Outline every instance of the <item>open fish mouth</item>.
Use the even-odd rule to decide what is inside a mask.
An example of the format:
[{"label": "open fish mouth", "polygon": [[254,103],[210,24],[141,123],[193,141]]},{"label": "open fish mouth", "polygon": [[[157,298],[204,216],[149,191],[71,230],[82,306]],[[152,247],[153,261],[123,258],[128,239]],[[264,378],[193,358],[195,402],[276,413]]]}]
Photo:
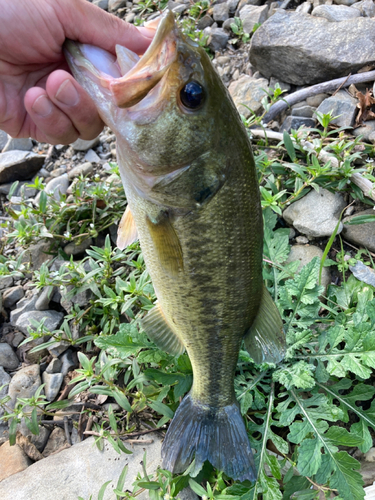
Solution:
[{"label": "open fish mouth", "polygon": [[179,34],[172,11],[167,11],[161,17],[154,37],[146,52],[140,57],[125,47],[116,45],[116,57],[102,49],[89,45],[84,45],[67,39],[64,45],[65,54],[71,66],[86,69],[92,78],[98,80],[98,84],[110,91],[116,105],[121,108],[128,108],[140,102],[160,81],[177,58],[177,45]]}]

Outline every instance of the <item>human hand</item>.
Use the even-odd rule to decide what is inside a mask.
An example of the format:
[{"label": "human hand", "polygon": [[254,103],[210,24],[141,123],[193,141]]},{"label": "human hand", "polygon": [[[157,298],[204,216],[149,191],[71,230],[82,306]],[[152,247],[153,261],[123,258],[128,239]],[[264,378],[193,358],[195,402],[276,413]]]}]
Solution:
[{"label": "human hand", "polygon": [[115,44],[123,45],[139,54],[145,52],[155,31],[133,26],[93,5],[86,0],[2,0],[0,14],[0,128],[14,137],[31,137],[41,142],[48,142],[52,144],[69,144],[79,137],[83,139],[92,139],[102,130],[103,124],[91,99],[70,74],[61,49],[66,37],[83,43],[93,44],[115,54]]}]

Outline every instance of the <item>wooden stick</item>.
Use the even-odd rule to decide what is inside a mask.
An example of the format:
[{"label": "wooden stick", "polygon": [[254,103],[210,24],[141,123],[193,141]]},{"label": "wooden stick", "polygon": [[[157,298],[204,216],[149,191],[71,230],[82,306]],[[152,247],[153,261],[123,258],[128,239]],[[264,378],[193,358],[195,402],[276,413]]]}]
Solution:
[{"label": "wooden stick", "polygon": [[359,73],[348,77],[348,76],[321,83],[302,89],[287,96],[272,105],[263,118],[263,122],[267,123],[275,119],[281,112],[295,104],[304,100],[309,97],[322,93],[329,92],[340,86],[343,88],[351,85],[375,80],[375,71],[368,71],[370,72]]}]

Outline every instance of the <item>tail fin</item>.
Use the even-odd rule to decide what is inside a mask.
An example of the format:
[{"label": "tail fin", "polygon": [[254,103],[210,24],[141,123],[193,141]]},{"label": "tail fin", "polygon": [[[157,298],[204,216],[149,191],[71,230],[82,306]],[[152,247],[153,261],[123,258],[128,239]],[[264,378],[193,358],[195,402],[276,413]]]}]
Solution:
[{"label": "tail fin", "polygon": [[173,472],[178,473],[186,470],[195,457],[195,467],[200,469],[206,459],[216,468],[223,471],[231,478],[242,481],[247,480],[253,481],[256,477],[256,469],[244,422],[236,403],[220,408],[204,405],[194,402],[189,393],[179,406],[171,423],[162,446],[163,467]]}]

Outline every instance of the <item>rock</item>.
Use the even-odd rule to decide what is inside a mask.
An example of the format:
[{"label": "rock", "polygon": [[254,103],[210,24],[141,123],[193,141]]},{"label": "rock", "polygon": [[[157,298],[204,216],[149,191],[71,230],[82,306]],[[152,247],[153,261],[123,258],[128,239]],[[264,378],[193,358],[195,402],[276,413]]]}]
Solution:
[{"label": "rock", "polygon": [[[76,151],[84,151],[84,152],[99,145],[100,141],[100,139],[98,135],[97,137],[92,140],[85,140],[78,138],[75,142],[71,144],[71,147]],[[113,0],[112,0],[113,5],[116,1],[118,4],[119,0]]]},{"label": "rock", "polygon": [[20,362],[18,358],[9,344],[5,343],[0,343],[0,367],[2,367],[8,370],[12,371],[14,370],[19,366]]},{"label": "rock", "polygon": [[50,301],[54,293],[55,287],[53,286],[45,286],[42,290],[35,304],[35,309],[39,311],[43,311],[48,309]]},{"label": "rock", "polygon": [[13,286],[14,280],[13,276],[0,276],[0,290],[3,290]]},{"label": "rock", "polygon": [[34,444],[37,449],[41,452],[43,451],[45,447],[49,437],[51,433],[51,431],[42,425],[39,425],[39,434],[37,435],[31,433],[31,432],[24,423],[24,419],[20,426],[20,431],[24,436],[28,438],[30,442]]},{"label": "rock", "polygon": [[2,151],[2,150],[5,146],[8,141],[8,135],[5,131],[1,130],[0,131],[0,151]]},{"label": "rock", "polygon": [[24,253],[22,260],[22,262],[27,262],[30,264],[31,270],[39,270],[42,264],[49,261],[53,259],[53,255],[50,255],[51,247],[54,241],[50,240],[40,240],[39,242],[31,245],[29,247]]},{"label": "rock", "polygon": [[258,6],[262,5],[262,0],[240,0],[237,7],[236,16],[238,17],[240,12],[244,6],[248,5]]},{"label": "rock", "polygon": [[351,127],[354,123],[355,117],[358,109],[357,106],[358,101],[354,98],[345,90],[341,90],[336,94],[326,99],[319,105],[317,112],[325,114],[331,112],[332,116],[336,118],[330,122],[341,127]]},{"label": "rock", "polygon": [[310,106],[317,108],[325,99],[329,97],[329,95],[328,94],[320,93],[322,94],[317,94],[317,95],[306,98],[306,103]]},{"label": "rock", "polygon": [[[362,476],[364,482],[364,486],[368,486],[373,484],[375,480],[375,468],[373,462],[361,461],[361,465],[359,471]],[[364,497],[369,500],[373,500],[374,496],[370,496],[368,497]]]},{"label": "rock", "polygon": [[[364,247],[373,252],[375,252],[375,222],[368,223],[357,225],[353,225],[349,226],[344,223],[348,221],[354,216],[349,217],[347,217],[343,220],[344,226],[343,234],[345,239],[354,244],[359,246]],[[353,216],[369,215],[374,215],[374,210],[370,209],[362,212],[359,212]]]},{"label": "rock", "polygon": [[57,357],[61,355],[63,353],[69,348],[71,344],[69,342],[62,340],[63,341],[58,341],[48,348],[48,351],[52,356]]},{"label": "rock", "polygon": [[232,17],[235,13],[238,5],[239,4],[239,0],[227,0],[228,10],[229,8],[229,13]]},{"label": "rock", "polygon": [[29,187],[27,182],[20,183],[20,184],[18,192],[21,197],[27,199],[33,198],[37,195],[38,191],[39,190]]},{"label": "rock", "polygon": [[[126,0],[109,0],[108,7],[109,10],[112,11],[112,12],[117,10],[126,6]],[[88,142],[90,141],[85,141]],[[94,146],[89,146],[92,147]]]},{"label": "rock", "polygon": [[[311,245],[298,245],[300,244],[291,246],[291,250],[288,257],[287,261],[284,263],[286,264],[297,261],[299,261],[299,266],[296,272],[298,272],[315,257],[318,257],[320,261],[323,255],[323,251],[319,248],[315,246]],[[326,289],[331,282],[331,274],[329,268],[323,266],[322,273],[321,283]]]},{"label": "rock", "polygon": [[292,115],[286,118],[280,128],[280,132],[283,132],[285,129],[288,133],[289,132],[293,129],[293,130],[297,130],[301,127],[308,128],[314,128],[316,124],[316,120],[312,118],[300,116],[296,116]]},{"label": "rock", "polygon": [[373,1],[374,0],[363,0],[359,2],[354,3],[352,7],[359,10],[361,14],[365,17],[375,17],[375,5]]},{"label": "rock", "polygon": [[339,23],[329,22],[325,19],[295,12],[289,12],[279,9],[275,14],[257,29],[252,38],[250,52],[250,63],[266,77],[274,76],[284,81],[297,85],[310,85],[355,73],[361,68],[366,65],[375,63],[375,39],[373,35],[375,28],[375,20],[362,17],[345,21]]},{"label": "rock", "polygon": [[42,375],[42,379],[45,386],[44,390],[46,397],[48,401],[52,401],[55,399],[59,392],[63,381],[63,377],[62,373],[48,373],[45,371]]},{"label": "rock", "polygon": [[359,135],[363,136],[363,140],[367,142],[372,142],[372,140],[370,140],[370,136],[375,132],[375,120],[369,120],[371,121],[364,122],[363,125],[355,129],[351,132],[354,136],[358,137]]},{"label": "rock", "polygon": [[[247,75],[245,75],[240,77],[237,81],[231,83],[228,89],[234,102],[240,113],[247,118],[251,116],[251,110],[257,114],[262,110],[261,99],[266,95],[266,91],[268,91],[268,80],[262,78],[256,79]],[[247,107],[251,109],[247,109]]]},{"label": "rock", "polygon": [[310,2],[305,2],[301,4],[296,8],[296,12],[299,12],[304,14],[308,14],[311,12],[312,8],[312,3]]},{"label": "rock", "polygon": [[349,266],[350,271],[353,273],[354,277],[361,281],[374,287],[375,287],[375,270],[370,267],[365,265],[362,261],[357,261],[355,265],[353,266]]},{"label": "rock", "polygon": [[[3,386],[6,386],[1,389],[0,390],[0,399],[4,398],[8,393],[8,385],[11,379],[10,375],[6,372],[2,366],[0,366],[0,388]],[[2,421],[0,421],[0,439],[2,436],[3,432],[7,430],[8,426],[8,424]],[[0,417],[2,417],[4,413],[4,409],[0,408]]]},{"label": "rock", "polygon": [[214,21],[223,23],[225,21],[229,18],[229,6],[225,3],[221,3],[219,4],[215,4],[213,8],[213,17]]},{"label": "rock", "polygon": [[[337,193],[334,194],[325,189],[320,188],[318,193],[313,189],[308,194],[291,205],[283,212],[283,217],[288,224],[292,224],[298,231],[307,236],[315,238],[316,237],[331,236],[338,222],[339,217],[346,204],[341,194]],[[343,227],[342,223],[340,223],[337,234],[341,232]]]},{"label": "rock", "polygon": [[68,255],[79,255],[85,252],[85,250],[89,248],[93,243],[93,242],[92,238],[88,238],[79,243],[79,244],[72,242],[68,243],[64,248],[64,252]]},{"label": "rock", "polygon": [[61,360],[57,358],[53,358],[46,368],[45,373],[52,374],[60,373],[62,368],[63,364]]},{"label": "rock", "polygon": [[97,6],[104,10],[108,10],[109,0],[93,0],[92,3]]},{"label": "rock", "polygon": [[12,326],[16,326],[16,323],[20,316],[25,313],[30,311],[34,311],[35,309],[35,305],[38,297],[35,293],[31,298],[26,298],[26,297],[20,300],[17,304],[17,308],[10,312],[10,322]]},{"label": "rock", "polygon": [[207,27],[211,27],[214,22],[210,15],[207,14],[198,20],[197,25],[197,29],[202,30],[203,30]]},{"label": "rock", "polygon": [[4,480],[15,474],[25,470],[31,465],[31,461],[23,451],[17,444],[10,447],[9,440],[0,447],[0,489],[2,485]]},{"label": "rock", "polygon": [[189,8],[188,5],[183,4],[179,4],[174,7],[173,6],[172,12],[180,15],[182,14]]},{"label": "rock", "polygon": [[212,28],[209,36],[208,43],[209,48],[214,52],[219,51],[220,51],[226,48],[227,43],[229,39],[229,35],[221,28]]},{"label": "rock", "polygon": [[[154,442],[143,446],[133,446],[131,455],[116,453],[112,446],[106,443],[102,452],[97,449],[93,436],[86,440],[34,464],[17,476],[11,477],[0,483],[0,499],[5,500],[37,500],[54,498],[74,500],[79,496],[86,499],[92,494],[93,498],[97,498],[98,491],[106,481],[112,480],[104,495],[104,500],[109,500],[113,498],[112,492],[125,465],[128,465],[128,469],[124,489],[133,491],[132,485],[138,473],[143,474],[141,463],[145,449],[147,456],[147,471],[150,476],[160,464],[161,439],[157,433],[146,436]],[[138,496],[139,500],[149,499],[149,495],[146,491],[144,495]]]},{"label": "rock", "polygon": [[9,387],[9,395],[11,399],[8,404],[12,408],[14,408],[16,401],[18,397],[23,398],[29,398],[33,396],[41,384],[40,372],[40,368],[38,364],[34,364],[20,369],[13,377],[10,382]]},{"label": "rock", "polygon": [[199,498],[190,487],[186,487],[188,488],[184,488],[178,495],[177,493],[177,500],[199,500]]},{"label": "rock", "polygon": [[56,427],[50,435],[46,445],[43,452],[43,457],[47,457],[52,454],[64,447],[67,443],[66,436],[64,431],[61,427]]},{"label": "rock", "polygon": [[21,314],[15,324],[16,327],[23,333],[27,335],[28,333],[28,328],[35,329],[35,328],[31,323],[32,320],[38,322],[40,322],[44,320],[43,324],[45,329],[50,332],[57,329],[61,324],[63,320],[64,316],[62,313],[52,310],[46,310],[44,311],[32,311]]},{"label": "rock", "polygon": [[93,166],[90,162],[86,162],[82,164],[75,167],[71,170],[68,172],[68,176],[69,180],[71,180],[81,175],[86,175],[90,174],[93,170]]},{"label": "rock", "polygon": [[301,245],[304,245],[309,244],[309,239],[304,236],[297,236],[296,238],[296,242]]},{"label": "rock", "polygon": [[[60,201],[61,195],[66,194],[69,186],[69,181],[68,174],[64,173],[63,175],[57,177],[50,180],[47,184],[45,188],[45,192],[53,195],[53,197],[56,201]],[[40,194],[35,201],[39,202]]]},{"label": "rock", "polygon": [[100,162],[100,158],[95,152],[93,149],[89,149],[85,155],[84,159],[88,162],[92,163],[96,163]]},{"label": "rock", "polygon": [[269,84],[270,88],[275,89],[277,84],[278,84],[281,89],[287,92],[288,92],[292,89],[291,88],[290,84],[286,83],[287,82],[280,81],[275,78],[272,77],[270,80]]},{"label": "rock", "polygon": [[79,366],[79,365],[76,353],[73,353],[72,349],[67,349],[61,357],[60,359],[62,363],[62,367],[59,371],[65,376],[72,370],[73,370]]},{"label": "rock", "polygon": [[4,153],[0,153],[0,184],[11,182],[31,179],[39,170],[43,165],[45,159],[45,155],[40,155],[32,152],[15,150],[17,151],[9,151]]},{"label": "rock", "polygon": [[268,5],[254,6],[256,5],[245,5],[241,10],[239,16],[242,22],[244,33],[252,33],[255,24],[260,24],[265,22],[267,18],[267,13],[269,8]]},{"label": "rock", "polygon": [[340,5],[350,6],[354,4],[357,0],[334,0],[334,3]]},{"label": "rock", "polygon": [[292,107],[292,116],[307,117],[313,117],[315,110],[313,107],[306,104],[307,105],[297,106],[297,105]]},{"label": "rock", "polygon": [[3,153],[8,151],[12,151],[16,150],[21,151],[31,151],[33,148],[33,143],[31,139],[29,138],[13,138],[9,136],[6,144],[2,150]]},{"label": "rock", "polygon": [[10,308],[24,296],[24,292],[23,287],[20,285],[15,287],[9,288],[3,293],[3,306],[7,308]]},{"label": "rock", "polygon": [[311,15],[324,18],[331,22],[340,22],[345,20],[357,18],[361,16],[360,11],[344,5],[320,5],[315,7]]}]

